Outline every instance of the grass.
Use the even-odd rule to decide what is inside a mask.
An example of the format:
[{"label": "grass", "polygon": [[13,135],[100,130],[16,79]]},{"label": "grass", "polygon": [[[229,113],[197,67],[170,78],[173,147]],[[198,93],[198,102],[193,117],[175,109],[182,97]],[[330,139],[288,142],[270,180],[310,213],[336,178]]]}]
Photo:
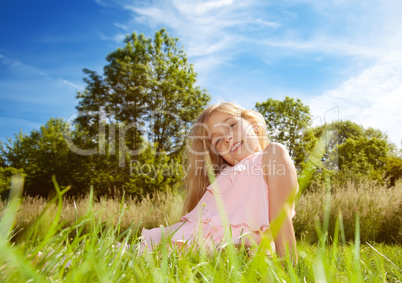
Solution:
[{"label": "grass", "polygon": [[62,200],[66,190],[62,192],[55,181],[57,197],[49,202],[39,199],[27,199],[21,207],[19,195],[23,184],[17,177],[13,177],[12,192],[15,196],[3,207],[0,225],[0,282],[127,282],[171,282],[175,281],[194,282],[315,282],[402,282],[402,247],[397,244],[378,243],[369,241],[388,241],[387,234],[392,233],[391,242],[398,243],[401,238],[402,186],[400,182],[394,189],[378,188],[362,190],[351,185],[344,189],[336,188],[332,194],[329,184],[325,185],[326,190],[303,194],[317,161],[322,154],[324,145],[321,141],[312,152],[312,156],[301,179],[300,193],[296,204],[295,231],[299,239],[297,245],[299,260],[295,265],[287,252],[286,258],[278,258],[274,252],[271,257],[266,255],[270,242],[269,238],[263,238],[261,244],[253,251],[244,246],[235,246],[230,242],[223,244],[224,248],[207,251],[194,245],[183,248],[169,244],[168,238],[163,239],[161,245],[151,251],[140,252],[138,235],[142,227],[157,226],[165,221],[167,225],[178,220],[182,201],[180,197],[171,194],[160,195],[152,202],[148,199],[139,202],[134,199],[102,199],[94,203],[92,193],[86,198],[79,200]]},{"label": "grass", "polygon": [[[174,194],[158,195],[154,203],[147,199],[137,203],[135,199],[104,199],[94,202],[92,195],[78,201],[69,199],[63,200],[64,192],[59,189],[57,198],[52,202],[37,198],[28,198],[21,206],[17,197],[2,209],[3,215],[0,225],[0,282],[82,282],[93,281],[97,282],[156,281],[170,282],[174,281],[197,282],[259,281],[278,282],[363,282],[400,282],[402,278],[402,246],[395,244],[387,244],[365,241],[364,213],[353,214],[354,230],[352,242],[347,237],[349,216],[346,203],[337,203],[337,199],[353,202],[354,191],[362,202],[361,208],[370,203],[372,212],[376,213],[386,206],[381,201],[377,202],[378,210],[373,209],[375,204],[369,196],[362,198],[358,189],[351,187],[343,192],[348,197],[335,196],[335,201],[331,200],[328,207],[343,208],[342,213],[336,208],[334,224],[330,221],[332,211],[314,205],[324,202],[315,195],[307,194],[299,198],[296,208],[298,218],[303,217],[309,207],[309,219],[314,219],[313,215],[323,211],[324,219],[317,217],[313,223],[308,225],[295,221],[295,225],[306,225],[306,229],[313,225],[315,230],[308,234],[315,234],[316,240],[313,244],[306,238],[299,240],[297,244],[299,259],[295,267],[289,258],[281,259],[275,256],[267,257],[264,250],[269,242],[263,241],[257,252],[252,252],[246,247],[235,247],[229,243],[226,248],[208,253],[194,245],[183,249],[161,245],[155,250],[141,254],[136,246],[139,242],[138,235],[141,227],[158,226],[162,219],[169,219],[168,223],[177,221],[182,199]],[[387,191],[380,191],[374,198],[384,197],[383,201],[393,202],[396,195],[400,197],[400,183],[397,188]],[[43,253],[41,257],[35,257],[39,251]],[[25,217],[27,221],[23,226],[21,222]],[[125,244],[129,244],[131,248],[126,250]],[[366,195],[371,195],[375,191],[371,191]]]},{"label": "grass", "polygon": [[357,186],[350,181],[345,187],[333,188],[333,192],[329,196],[329,202],[328,215],[325,217],[325,206],[328,196],[324,188],[320,191],[306,193],[297,200],[296,205],[296,216],[294,219],[295,232],[298,239],[302,239],[310,243],[318,242],[318,236],[315,232],[316,221],[324,222],[324,218],[328,221],[328,228],[330,236],[334,234],[335,224],[337,218],[340,212],[343,220],[345,241],[354,241],[356,227],[355,222],[355,216],[359,214],[360,230],[360,234],[362,242],[372,241],[376,242],[395,243],[402,243],[402,179],[393,187],[388,188],[384,185],[380,185],[367,181]]},{"label": "grass", "polygon": [[[49,251],[51,247],[56,251],[47,256],[47,254],[34,266],[26,260],[20,248],[13,248],[12,252],[19,262],[8,262],[1,267],[1,282],[20,282],[32,279],[36,282],[46,281],[85,282],[91,281],[102,282],[138,281],[142,282],[165,281],[181,281],[186,282],[197,281],[210,282],[245,281],[249,282],[264,281],[274,282],[281,281],[289,282],[293,281],[310,282],[316,281],[343,282],[398,282],[401,278],[400,263],[402,248],[379,245],[374,246],[375,250],[367,245],[363,245],[356,261],[355,254],[355,247],[351,245],[337,247],[336,252],[328,246],[323,250],[317,245],[298,244],[299,256],[298,266],[294,267],[286,262],[284,263],[275,258],[270,260],[262,252],[250,257],[246,249],[239,248],[233,256],[226,251],[217,251],[209,256],[205,256],[197,250],[191,248],[184,252],[173,251],[169,254],[165,254],[160,250],[139,256],[136,251],[129,251],[113,248],[113,239],[109,233],[108,237],[98,237],[92,242],[90,237],[84,240],[86,245],[69,243],[64,246],[54,240],[48,247]],[[66,268],[64,263],[71,259],[71,265]],[[237,269],[234,263],[233,258],[237,261]],[[66,261],[61,260],[67,255]],[[381,255],[387,255],[386,259]]]},{"label": "grass", "polygon": [[[335,189],[331,196],[328,217],[328,234],[333,236],[337,217],[341,212],[343,221],[345,241],[353,241],[355,236],[355,215],[359,214],[361,242],[402,243],[402,182],[398,182],[395,187],[388,188],[383,186],[367,182],[358,186],[351,183],[344,187]],[[97,221],[103,226],[103,230],[114,228],[119,222],[119,231],[128,230],[131,226],[136,227],[135,231],[141,231],[143,227],[148,229],[162,225],[166,226],[179,221],[183,199],[181,195],[167,194],[157,194],[152,200],[148,197],[141,200],[125,196],[122,203],[122,196],[117,195],[113,198],[101,197],[90,205]],[[37,237],[42,237],[44,232],[48,230],[59,208],[56,203],[50,204],[48,200],[40,197],[25,197],[15,217],[15,226],[11,241],[17,244],[29,241],[29,231],[42,213],[46,209],[38,227]],[[325,201],[327,194],[323,188],[321,191],[304,193],[296,202],[296,215],[293,220],[296,237],[299,241],[303,240],[311,244],[318,242],[318,235],[316,231],[316,222],[319,221],[323,223],[325,215]],[[62,197],[61,213],[59,223],[59,229],[64,229],[76,225],[77,220],[84,218],[88,211],[91,201],[89,196],[83,198],[75,199]],[[0,204],[0,210],[4,210],[6,204],[3,200]],[[75,237],[76,230],[70,231],[70,237]],[[88,232],[89,225],[84,225],[83,232]],[[138,236],[134,232],[133,236]]]},{"label": "grass", "polygon": [[[161,193],[155,195],[152,200],[148,197],[144,198],[140,201],[135,198],[129,197],[124,197],[123,203],[121,195],[113,198],[100,197],[97,201],[92,201],[89,195],[84,198],[62,198],[62,209],[60,217],[59,226],[62,229],[76,225],[77,220],[84,219],[88,213],[88,209],[90,206],[96,220],[102,224],[104,230],[115,227],[119,222],[119,230],[122,231],[127,229],[133,225],[138,226],[138,230],[145,228],[150,228],[157,227],[162,224],[179,222],[183,198],[179,195],[168,193],[165,194]],[[50,227],[59,207],[56,203],[50,204],[46,198],[38,197],[32,197],[26,196],[23,201],[16,216],[16,221],[15,231],[12,238],[12,242],[19,243],[29,240],[26,231],[29,231],[42,214],[42,220],[35,224],[40,226],[37,237],[41,237],[46,230]],[[3,210],[6,204],[4,201],[0,203],[0,209]],[[88,232],[89,226],[84,224],[83,231]],[[70,232],[70,237],[74,237],[75,230]],[[124,214],[120,213],[124,210]]]}]

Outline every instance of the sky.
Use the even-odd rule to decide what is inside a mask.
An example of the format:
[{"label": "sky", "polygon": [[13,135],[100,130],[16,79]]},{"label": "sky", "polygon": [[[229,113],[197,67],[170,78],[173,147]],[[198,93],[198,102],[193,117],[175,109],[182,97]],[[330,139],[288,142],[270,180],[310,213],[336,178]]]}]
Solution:
[{"label": "sky", "polygon": [[75,97],[77,92],[85,89],[83,67],[102,74],[106,55],[122,46],[125,36],[134,32],[151,37],[163,26],[171,36],[178,37],[197,73],[197,85],[209,92],[212,98],[211,103],[222,101],[236,102],[245,108],[253,108],[256,102],[263,102],[270,98],[282,100],[287,96],[297,98],[310,107],[314,126],[335,120],[350,120],[363,126],[380,129],[400,148],[402,144],[402,19],[400,15],[402,0],[326,0],[275,0],[217,0],[213,1],[161,0],[152,1],[120,0],[72,0],[68,1],[42,0],[17,0],[0,2],[0,141],[5,141],[21,130],[27,134],[43,125],[52,117],[59,117],[68,120],[75,115],[78,101]]}]

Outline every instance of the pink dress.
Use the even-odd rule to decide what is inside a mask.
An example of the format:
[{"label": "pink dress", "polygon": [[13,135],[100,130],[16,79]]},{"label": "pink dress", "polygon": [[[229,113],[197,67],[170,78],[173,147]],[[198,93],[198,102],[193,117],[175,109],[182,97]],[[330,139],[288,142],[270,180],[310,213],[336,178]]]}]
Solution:
[{"label": "pink dress", "polygon": [[[195,208],[180,219],[183,221],[168,227],[155,228],[150,230],[143,229],[141,246],[142,250],[147,249],[151,249],[161,241],[162,234],[171,236],[171,241],[178,245],[189,244],[202,239],[202,244],[208,247],[218,247],[225,242],[225,228],[231,229],[230,239],[235,245],[239,245],[244,241],[245,245],[251,246],[260,243],[262,233],[270,227],[269,218],[268,186],[264,180],[262,170],[262,162],[263,152],[261,151],[246,157],[234,166],[227,167],[218,175],[213,183],[207,187],[207,190]],[[270,244],[274,249],[274,242]],[[293,217],[295,213],[293,209]]]}]

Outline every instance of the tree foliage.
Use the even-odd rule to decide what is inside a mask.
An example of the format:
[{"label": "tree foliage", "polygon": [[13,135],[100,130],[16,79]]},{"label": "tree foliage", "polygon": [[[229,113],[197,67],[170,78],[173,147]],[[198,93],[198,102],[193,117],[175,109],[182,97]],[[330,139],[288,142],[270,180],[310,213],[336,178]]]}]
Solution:
[{"label": "tree foliage", "polygon": [[[4,159],[1,155],[0,158],[0,168],[6,167],[6,162],[5,157]],[[2,145],[1,140],[0,142],[0,149],[1,151]]]},{"label": "tree foliage", "polygon": [[289,152],[290,156],[294,156],[297,144],[299,144],[302,139],[303,132],[309,125],[311,118],[309,107],[303,104],[300,99],[295,99],[287,97],[282,101],[270,98],[266,101],[261,103],[256,103],[256,108],[264,117],[267,124],[268,134],[271,140],[285,145]]},{"label": "tree foliage", "polygon": [[0,199],[6,199],[8,196],[11,180],[12,175],[19,174],[23,174],[21,175],[25,176],[22,169],[17,169],[12,167],[4,166],[0,167]]},{"label": "tree foliage", "polygon": [[[73,143],[83,150],[99,149],[97,153],[86,156],[87,164],[91,164],[89,169],[92,175],[81,179],[95,186],[98,192],[104,193],[114,187],[124,187],[127,192],[139,196],[144,193],[152,193],[158,190],[166,190],[169,184],[177,184],[182,175],[160,176],[155,165],[169,165],[174,161],[179,163],[184,144],[182,140],[191,123],[200,113],[210,98],[208,93],[196,85],[196,74],[188,60],[183,48],[178,46],[178,39],[170,37],[162,28],[153,39],[134,33],[126,37],[123,47],[118,48],[106,56],[107,64],[102,75],[84,68],[86,89],[76,95],[80,102],[77,108],[80,112],[74,123],[76,128],[71,134]],[[144,166],[149,166],[157,171],[147,174],[133,174],[128,165],[139,162]]]},{"label": "tree foliage", "polygon": [[130,164],[130,175],[129,180],[124,184],[125,191],[138,197],[146,195],[154,195],[157,191],[164,192],[176,190],[184,174],[180,157],[169,156],[165,153],[161,154],[155,154],[158,147],[158,144],[148,144],[139,155],[137,159]]},{"label": "tree foliage", "polygon": [[[109,54],[106,58],[109,63],[104,68],[104,74],[100,75],[85,68],[83,72],[89,76],[83,80],[87,83],[86,91],[78,93],[77,98],[80,99],[77,109],[83,113],[76,120],[80,127],[87,130],[92,137],[97,136],[99,123],[103,119],[110,123],[117,122],[124,124],[127,131],[125,139],[130,149],[138,149],[141,145],[143,136],[150,142],[158,145],[157,151],[164,151],[168,152],[180,150],[182,144],[182,138],[192,122],[199,114],[210,98],[206,91],[196,86],[196,75],[191,64],[189,64],[184,49],[179,47],[177,38],[171,38],[163,28],[155,34],[154,40],[147,38],[142,34],[138,36],[135,32],[125,38],[125,46]],[[93,115],[95,111],[99,115]]]},{"label": "tree foliage", "polygon": [[62,185],[66,186],[72,183],[72,173],[74,170],[70,161],[72,154],[64,139],[63,133],[68,124],[61,119],[51,118],[47,123],[38,130],[34,130],[28,135],[22,133],[16,134],[14,140],[10,139],[8,143],[2,149],[2,155],[7,161],[9,167],[22,170],[26,175],[26,192],[34,195],[38,194],[47,195],[48,192],[53,190],[52,175],[56,175],[58,182]]},{"label": "tree foliage", "polygon": [[270,140],[284,144],[288,149],[298,171],[301,175],[310,157],[311,151],[320,138],[325,142],[325,152],[321,159],[315,161],[315,173],[311,182],[321,182],[328,177],[338,184],[344,184],[351,179],[356,181],[363,178],[378,181],[383,180],[384,176],[388,176],[393,184],[399,175],[399,160],[396,156],[393,160],[389,157],[392,151],[395,151],[395,147],[384,133],[379,130],[371,128],[365,128],[351,121],[337,121],[316,127],[310,127],[311,116],[308,108],[300,100],[287,97],[282,101],[269,99],[265,102],[256,104],[256,109],[265,117]]},{"label": "tree foliage", "polygon": [[271,141],[280,143],[285,145],[288,150],[290,155],[295,162],[296,167],[299,171],[302,169],[303,163],[306,157],[306,152],[311,149],[313,136],[308,132],[306,132],[310,124],[311,118],[310,110],[308,106],[304,105],[300,99],[295,99],[287,97],[282,101],[270,98],[266,101],[261,103],[257,102],[255,108],[264,116],[267,126],[267,130],[269,138]]},{"label": "tree foliage", "polygon": [[395,186],[397,180],[402,179],[402,157],[394,156],[390,156],[389,158],[388,156],[385,172],[385,177],[389,179],[389,185],[391,186]]},{"label": "tree foliage", "polygon": [[378,181],[382,181],[386,169],[391,146],[386,135],[380,131],[372,128],[366,128],[351,121],[337,121],[310,129],[317,139],[323,135],[327,135],[326,144],[326,151],[321,161],[321,167],[315,176],[315,180],[323,180],[326,176],[330,176],[333,182],[337,184],[344,184],[349,180],[358,181],[362,179],[368,179]]}]

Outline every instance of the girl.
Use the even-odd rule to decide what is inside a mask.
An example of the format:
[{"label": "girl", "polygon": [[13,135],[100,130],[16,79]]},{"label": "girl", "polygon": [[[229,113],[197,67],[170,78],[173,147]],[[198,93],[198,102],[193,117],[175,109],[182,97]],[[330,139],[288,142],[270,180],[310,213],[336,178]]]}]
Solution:
[{"label": "girl", "polygon": [[280,257],[284,256],[288,245],[293,260],[297,260],[295,238],[292,219],[295,213],[292,209],[294,197],[298,188],[296,170],[288,153],[282,145],[268,142],[265,122],[261,114],[252,110],[246,110],[233,103],[221,103],[207,107],[195,123],[190,134],[186,148],[188,173],[184,183],[187,194],[183,211],[182,221],[171,226],[142,231],[141,251],[153,248],[160,243],[164,235],[168,236],[172,243],[180,246],[194,243],[209,247],[219,247],[226,242],[231,241],[238,245],[243,243],[248,246],[258,245],[261,241],[263,233],[269,230],[272,221],[277,220],[276,229],[272,232],[274,239],[271,244]]}]

